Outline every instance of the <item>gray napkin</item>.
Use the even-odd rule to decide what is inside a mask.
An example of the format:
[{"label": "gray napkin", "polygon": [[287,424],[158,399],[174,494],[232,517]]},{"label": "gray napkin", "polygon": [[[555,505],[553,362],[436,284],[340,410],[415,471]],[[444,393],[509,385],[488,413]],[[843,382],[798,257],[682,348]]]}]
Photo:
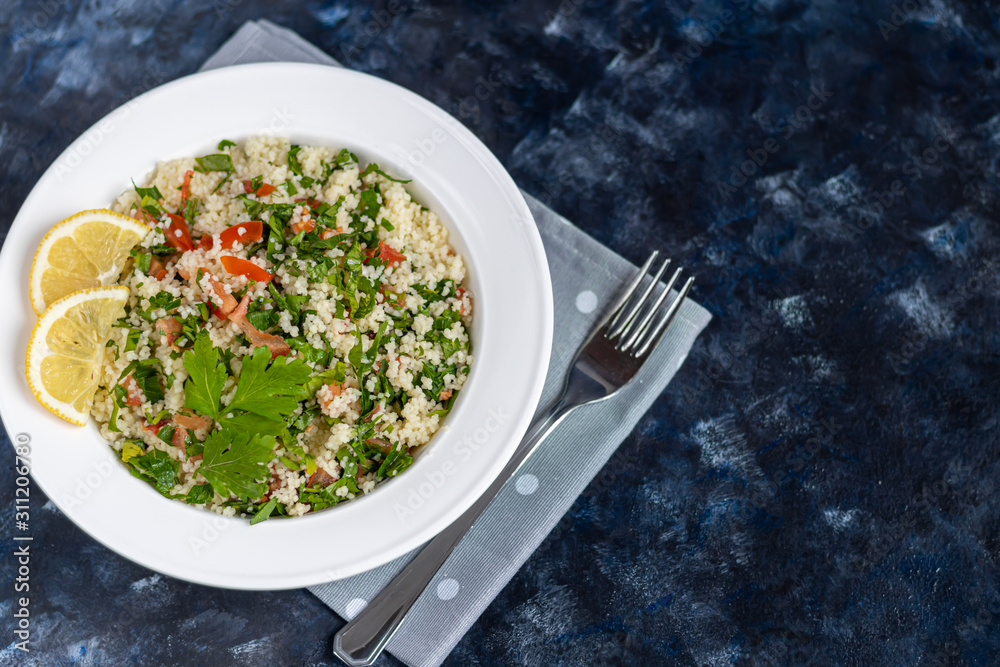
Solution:
[{"label": "gray napkin", "polygon": [[[707,311],[688,298],[668,332],[634,382],[612,400],[582,408],[568,418],[533,455],[475,524],[388,645],[388,651],[410,666],[438,666],[566,512],[661,393],[685,359],[695,339],[712,317]],[[528,194],[523,192],[543,239],[553,283],[556,334],[541,406],[553,400],[579,345],[600,316],[602,307],[611,302],[637,269]],[[247,23],[204,64],[203,70],[250,62],[293,61],[340,65],[335,60],[293,32],[265,20]],[[351,618],[382,589],[416,552],[351,578],[312,587],[311,591],[344,618]]]}]

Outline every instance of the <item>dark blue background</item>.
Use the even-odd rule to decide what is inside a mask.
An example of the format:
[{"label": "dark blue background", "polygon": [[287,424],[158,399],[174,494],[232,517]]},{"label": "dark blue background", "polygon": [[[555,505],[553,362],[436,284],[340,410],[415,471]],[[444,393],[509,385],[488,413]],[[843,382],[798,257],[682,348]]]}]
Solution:
[{"label": "dark blue background", "polygon": [[[984,2],[837,2],[833,0],[631,1],[406,2],[371,39],[364,36],[373,10],[360,2],[179,1],[4,2],[0,21],[0,229],[6,229],[39,175],[75,137],[126,98],[194,70],[246,19],[266,17],[297,31],[351,67],[400,83],[456,114],[493,149],[518,182],[607,245],[638,263],[652,246],[666,249],[699,277],[694,296],[716,315],[680,373],[598,479],[458,646],[449,665],[721,664],[996,665],[1000,644],[998,444],[998,186],[1000,154],[997,11]],[[35,493],[32,652],[24,664],[332,664],[327,641],[342,622],[307,592],[245,593],[208,589],[160,577],[115,555],[82,533]],[[2,569],[0,647],[12,640],[13,454],[5,445]],[[473,97],[480,76],[492,84],[486,100]],[[21,660],[7,649],[1,662]]]}]

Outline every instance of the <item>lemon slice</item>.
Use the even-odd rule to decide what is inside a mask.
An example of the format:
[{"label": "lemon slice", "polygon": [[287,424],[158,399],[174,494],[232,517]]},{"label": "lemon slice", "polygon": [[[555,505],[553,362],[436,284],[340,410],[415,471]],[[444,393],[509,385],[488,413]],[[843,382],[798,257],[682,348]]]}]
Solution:
[{"label": "lemon slice", "polygon": [[45,311],[32,330],[26,353],[26,373],[29,386],[40,403],[50,411],[65,420],[82,426],[86,424],[98,385],[106,347],[113,323],[122,316],[129,297],[129,287],[113,286],[84,289],[74,292],[56,301]]},{"label": "lemon slice", "polygon": [[80,289],[110,285],[116,282],[129,256],[129,251],[151,231],[145,224],[126,216],[104,209],[83,211],[61,221],[47,233],[40,244],[32,262],[29,281],[31,305],[39,316],[47,306],[63,296]]}]

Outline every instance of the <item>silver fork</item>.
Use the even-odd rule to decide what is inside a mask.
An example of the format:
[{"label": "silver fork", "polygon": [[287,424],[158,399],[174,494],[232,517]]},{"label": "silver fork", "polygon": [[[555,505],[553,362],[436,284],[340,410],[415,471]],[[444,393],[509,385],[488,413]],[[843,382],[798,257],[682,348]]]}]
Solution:
[{"label": "silver fork", "polygon": [[670,259],[665,260],[648,284],[639,291],[643,280],[659,253],[654,251],[615,305],[582,346],[566,378],[559,399],[533,422],[507,465],[483,495],[458,519],[428,543],[380,593],[334,636],[333,653],[350,667],[367,667],[373,664],[417,600],[459,542],[513,474],[535,449],[571,411],[580,406],[609,398],[634,377],[675,317],[694,280],[690,276],[668,306],[663,307],[680,276],[681,268],[675,271],[666,286],[654,297],[655,289],[670,263]]}]

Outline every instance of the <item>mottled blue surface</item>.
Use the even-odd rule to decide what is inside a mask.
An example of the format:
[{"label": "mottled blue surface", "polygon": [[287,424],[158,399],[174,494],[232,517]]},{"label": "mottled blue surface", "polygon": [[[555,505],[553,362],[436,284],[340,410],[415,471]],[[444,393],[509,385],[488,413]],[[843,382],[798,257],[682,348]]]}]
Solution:
[{"label": "mottled blue surface", "polygon": [[[239,1],[63,2],[4,2],[0,25],[0,230],[7,227],[37,178],[72,139],[121,101],[159,82],[193,72],[245,19],[266,17],[296,30],[350,66],[401,83],[456,114],[491,147],[520,184],[618,252],[640,262],[651,246],[666,248],[699,277],[695,296],[717,315],[674,382],[586,493],[455,650],[448,665],[721,664],[989,665],[1000,655],[998,405],[1000,398],[998,311],[1000,136],[997,10],[982,2],[785,0],[598,2],[395,2],[377,16],[361,3]],[[3,664],[332,664],[327,641],[342,622],[307,592],[243,593],[208,589],[160,577],[111,553],[83,534],[35,493],[32,511],[34,542],[31,655],[0,654]],[[13,454],[4,444],[0,647],[12,640]],[[490,92],[475,98],[481,76]]]}]

